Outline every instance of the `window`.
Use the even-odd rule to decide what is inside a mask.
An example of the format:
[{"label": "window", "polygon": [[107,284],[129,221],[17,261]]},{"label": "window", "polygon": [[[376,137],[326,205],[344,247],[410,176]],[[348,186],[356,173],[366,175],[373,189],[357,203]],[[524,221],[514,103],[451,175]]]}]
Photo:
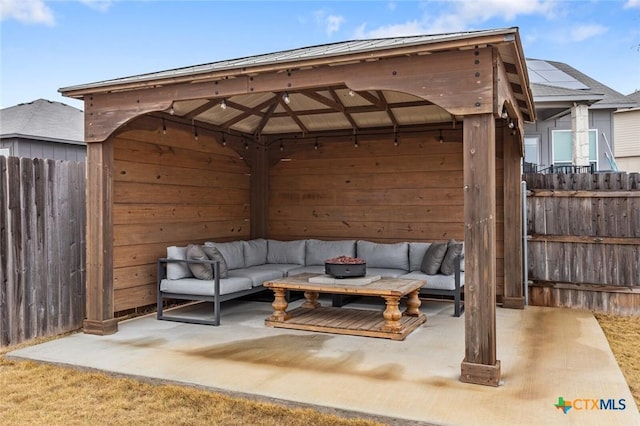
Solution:
[{"label": "window", "polygon": [[528,136],[524,138],[524,161],[527,163],[538,165],[540,164],[540,138],[537,136]]},{"label": "window", "polygon": [[0,156],[10,157],[11,152],[10,148],[0,148]]},{"label": "window", "polygon": [[[573,165],[573,149],[572,134],[571,130],[552,130],[553,157],[552,160],[554,166],[563,165]],[[589,157],[590,163],[594,165],[597,171],[597,130],[591,128],[588,135],[589,137]]]}]

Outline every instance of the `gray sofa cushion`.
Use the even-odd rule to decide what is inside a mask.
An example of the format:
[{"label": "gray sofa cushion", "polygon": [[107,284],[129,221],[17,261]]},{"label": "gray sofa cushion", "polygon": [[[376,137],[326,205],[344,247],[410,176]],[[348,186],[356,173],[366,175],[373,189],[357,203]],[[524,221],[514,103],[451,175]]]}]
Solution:
[{"label": "gray sofa cushion", "polygon": [[325,260],[341,256],[346,256],[355,257],[356,253],[356,240],[328,241],[324,241],[313,239],[309,239],[306,244],[306,252],[305,261],[307,266],[318,265],[324,266]]},{"label": "gray sofa cushion", "polygon": [[274,264],[266,263],[268,264],[252,266],[251,269],[260,269],[272,271],[279,271],[284,275],[282,276],[287,276],[292,275],[288,272],[301,267],[299,264]]},{"label": "gray sofa cushion", "polygon": [[455,267],[454,264],[457,259],[457,256],[461,254],[463,249],[462,243],[458,242],[451,238],[447,244],[447,250],[445,255],[440,266],[440,273],[446,275],[453,275]]},{"label": "gray sofa cushion", "polygon": [[372,242],[359,240],[357,243],[357,257],[366,260],[367,266],[367,271],[370,267],[375,268],[381,268],[400,269],[409,272],[409,244],[406,242],[391,244],[376,243]]},{"label": "gray sofa cushion", "polygon": [[265,264],[267,261],[267,254],[268,250],[267,245],[267,239],[253,239],[255,240],[243,241],[244,251],[245,267],[248,267]]},{"label": "gray sofa cushion", "polygon": [[226,278],[228,274],[228,269],[225,258],[222,254],[216,247],[203,245],[202,250],[206,253],[207,257],[211,260],[220,262],[219,267],[220,278]]},{"label": "gray sofa cushion", "polygon": [[409,242],[409,264],[410,268],[409,271],[420,271],[421,265],[427,250],[431,243],[425,242]]},{"label": "gray sofa cushion", "polygon": [[229,277],[245,277],[251,279],[253,287],[257,287],[262,285],[264,281],[272,280],[280,278],[284,276],[283,272],[273,269],[264,269],[257,266],[256,267],[242,268],[229,271]]},{"label": "gray sofa cushion", "polygon": [[209,246],[216,247],[221,253],[225,259],[228,269],[237,269],[245,267],[244,254],[244,246],[243,241],[236,241],[232,242],[227,242],[223,243],[213,242],[205,242],[205,246]]},{"label": "gray sofa cushion", "polygon": [[[173,279],[190,278],[194,276],[186,263],[171,262],[167,264],[167,279]],[[171,247],[167,247],[167,259],[186,260],[186,253],[187,247],[169,246]]]},{"label": "gray sofa cushion", "polygon": [[[207,263],[206,264],[196,263],[188,263],[188,266],[192,273],[194,277],[200,279],[205,280],[209,280],[213,279],[213,274],[212,265]],[[209,260],[209,258],[200,246],[195,244],[190,244],[187,246],[186,255],[188,260]]]},{"label": "gray sofa cushion", "polygon": [[397,278],[407,273],[407,271],[398,269],[390,268],[371,268],[367,267],[366,274],[372,276],[378,275],[384,278]]},{"label": "gray sofa cushion", "polygon": [[[195,278],[184,278],[176,280],[162,279],[160,286],[161,291],[176,294],[183,294],[201,296],[214,296],[214,280],[202,280]],[[232,277],[220,280],[220,294],[223,295],[245,290],[252,289],[252,283],[251,279],[244,277]]]},{"label": "gray sofa cushion", "polygon": [[441,264],[446,254],[447,248],[447,243],[432,243],[427,250],[424,257],[420,270],[424,273],[430,275],[434,275],[438,273]]},{"label": "gray sofa cushion", "polygon": [[280,264],[292,264],[305,265],[305,248],[306,240],[284,241],[273,240],[269,239],[267,242],[268,251],[267,256],[267,263]]},{"label": "gray sofa cushion", "polygon": [[[454,275],[445,275],[439,274],[433,275],[429,275],[419,272],[413,272],[403,275],[397,278],[406,279],[415,279],[426,280],[427,284],[422,289],[454,290],[455,290],[455,279]],[[463,287],[464,285],[464,273],[460,273],[460,286]]]}]

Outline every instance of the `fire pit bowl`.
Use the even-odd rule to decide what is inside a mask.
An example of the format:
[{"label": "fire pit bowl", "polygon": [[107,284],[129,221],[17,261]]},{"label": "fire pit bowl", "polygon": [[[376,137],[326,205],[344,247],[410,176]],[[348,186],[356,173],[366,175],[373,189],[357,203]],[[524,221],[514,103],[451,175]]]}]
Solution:
[{"label": "fire pit bowl", "polygon": [[326,274],[338,279],[347,278],[362,277],[366,275],[366,261],[362,259],[346,256],[342,256],[335,258],[325,260],[325,272]]}]

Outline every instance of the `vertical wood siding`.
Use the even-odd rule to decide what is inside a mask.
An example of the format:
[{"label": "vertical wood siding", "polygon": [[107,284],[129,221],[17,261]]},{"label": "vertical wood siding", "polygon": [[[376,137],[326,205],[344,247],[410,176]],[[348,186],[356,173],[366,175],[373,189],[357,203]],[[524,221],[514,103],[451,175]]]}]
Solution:
[{"label": "vertical wood siding", "polygon": [[527,200],[528,265],[529,279],[533,281],[530,291],[531,303],[535,305],[573,307],[624,315],[640,315],[640,174],[614,173],[597,174],[525,175],[529,192]]},{"label": "vertical wood siding", "polygon": [[142,117],[137,119],[131,130],[125,129],[114,137],[114,203],[113,207],[115,312],[153,304],[156,297],[156,262],[159,257],[166,257],[166,246],[203,242],[209,240],[221,241],[225,240],[248,239],[250,232],[249,213],[250,169],[234,150],[223,147],[206,131],[200,130],[196,141],[192,127],[166,121],[166,135],[158,118]]},{"label": "vertical wood siding", "polygon": [[85,315],[85,246],[85,169],[83,163],[11,157],[0,157],[0,345],[9,345],[37,337],[48,336],[80,328]]}]

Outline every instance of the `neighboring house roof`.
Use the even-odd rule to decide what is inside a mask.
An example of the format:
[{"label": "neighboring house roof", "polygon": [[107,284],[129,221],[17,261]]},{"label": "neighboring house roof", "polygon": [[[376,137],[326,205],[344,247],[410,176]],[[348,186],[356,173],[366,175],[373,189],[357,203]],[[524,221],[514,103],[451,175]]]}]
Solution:
[{"label": "neighboring house roof", "polygon": [[544,108],[547,104],[551,107],[554,103],[558,107],[564,103],[569,108],[573,102],[585,102],[589,104],[591,109],[605,109],[628,108],[636,105],[635,101],[562,62],[533,59],[526,59],[527,67],[530,75],[531,87],[536,107]]},{"label": "neighboring house roof", "polygon": [[83,111],[60,102],[51,101],[44,99],[38,99],[28,103],[23,103],[0,110],[0,138],[19,138],[68,143],[79,144],[84,144],[84,115]]},{"label": "neighboring house roof", "polygon": [[636,106],[640,106],[640,90],[636,90],[636,91],[628,95],[626,97],[636,102]]}]

